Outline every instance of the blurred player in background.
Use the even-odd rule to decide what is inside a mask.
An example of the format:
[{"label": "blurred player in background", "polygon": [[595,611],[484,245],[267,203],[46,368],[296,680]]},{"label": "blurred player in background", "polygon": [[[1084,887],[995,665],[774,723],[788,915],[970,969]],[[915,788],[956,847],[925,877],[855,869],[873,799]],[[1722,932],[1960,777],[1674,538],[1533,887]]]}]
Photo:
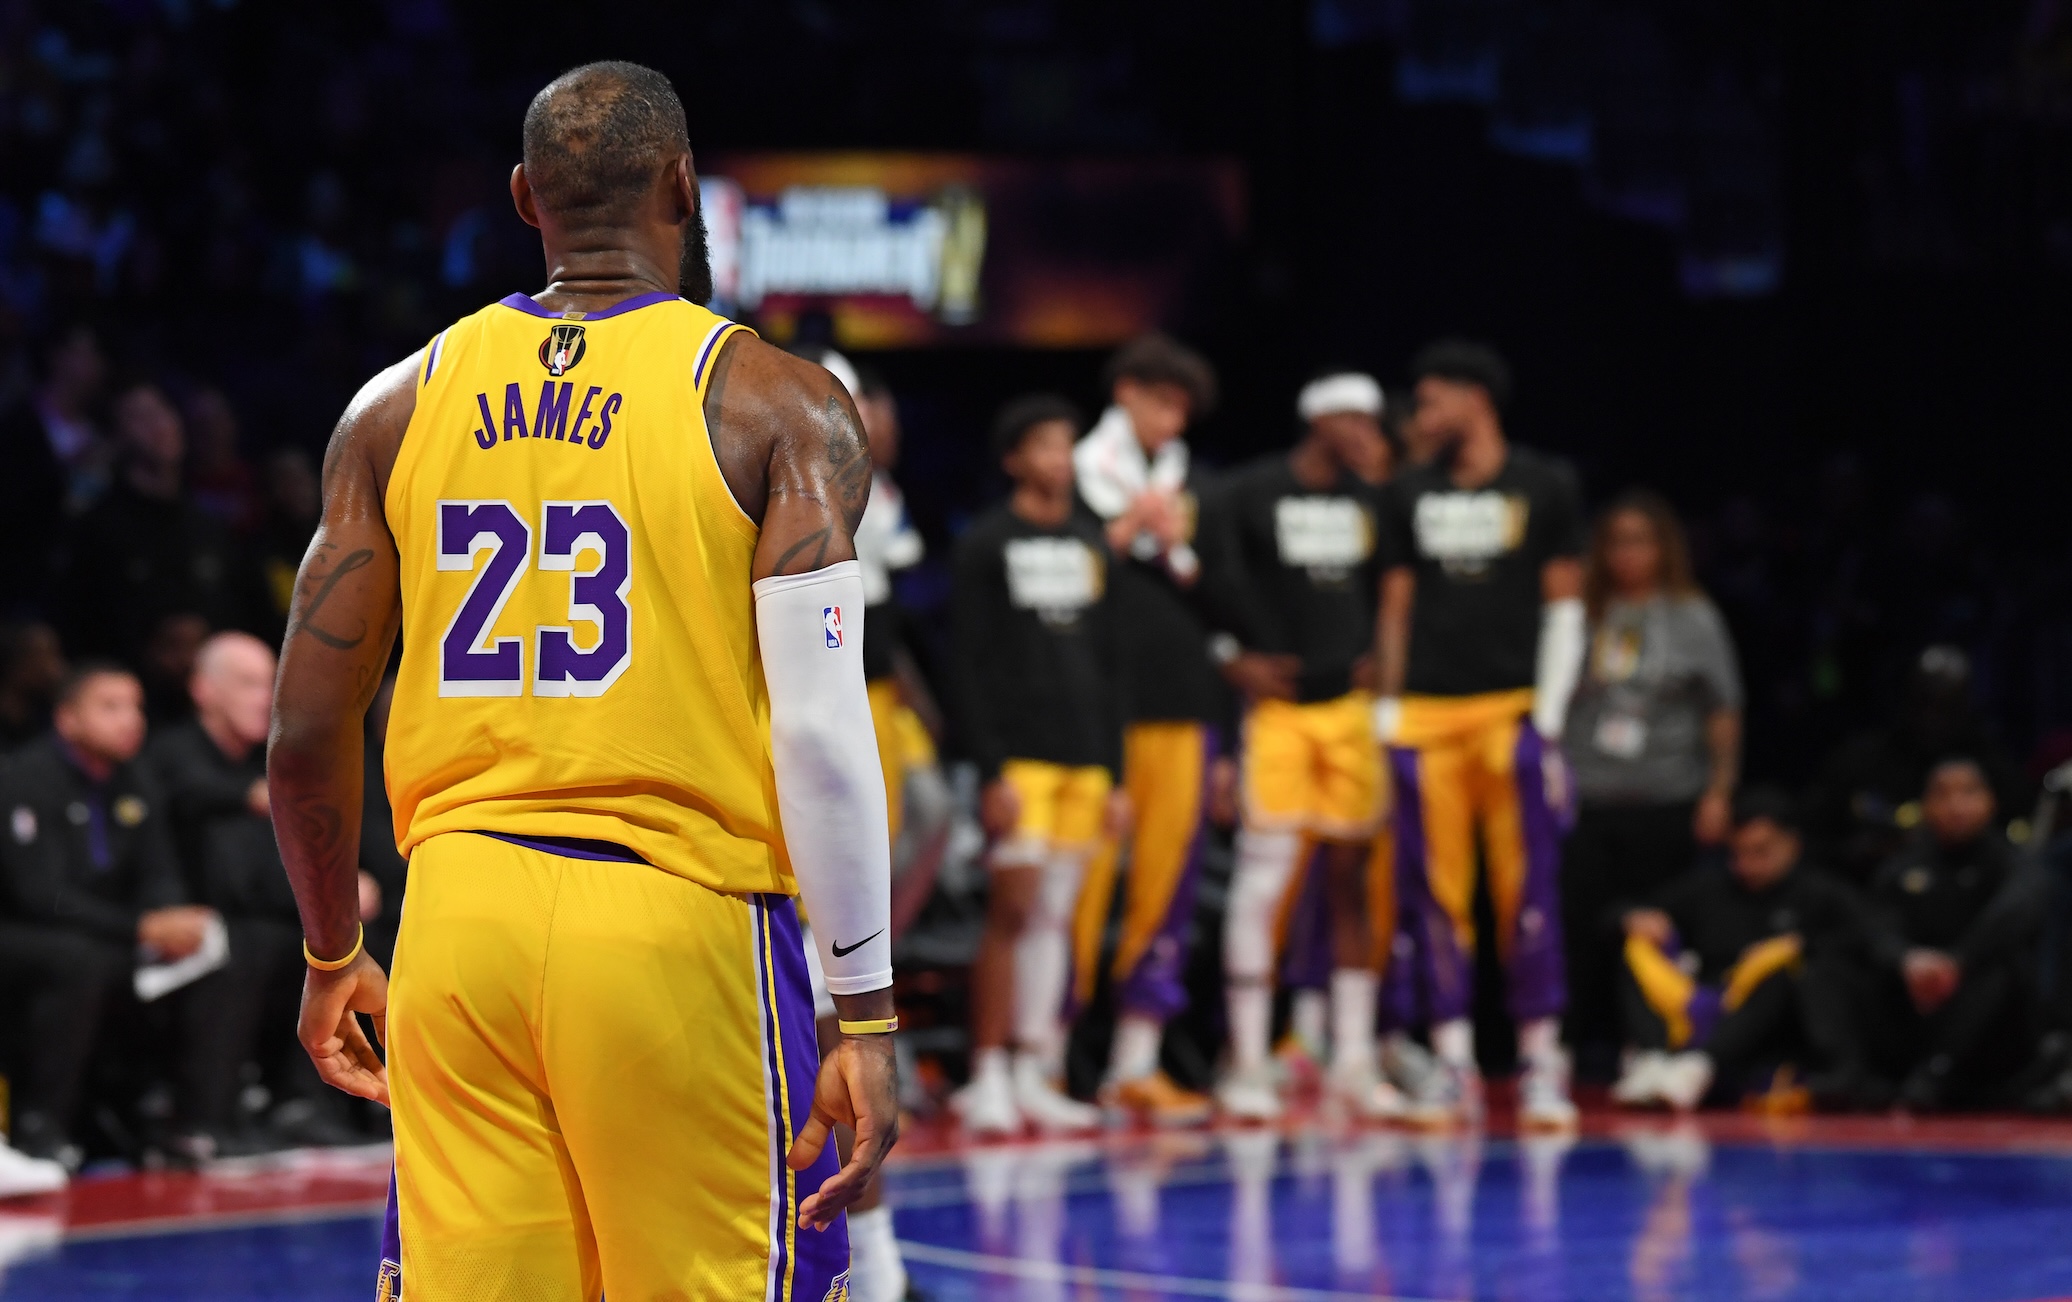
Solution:
[{"label": "blurred player in background", "polygon": [[1383,396],[1372,376],[1337,372],[1305,386],[1296,403],[1305,431],[1291,452],[1266,458],[1241,471],[1225,488],[1219,505],[1220,550],[1210,559],[1210,582],[1238,642],[1221,653],[1247,697],[1241,779],[1242,824],[1225,926],[1224,946],[1232,1066],[1217,1095],[1225,1112],[1245,1120],[1271,1120],[1282,1108],[1267,1056],[1270,1033],[1274,931],[1308,837],[1324,843],[1332,897],[1333,1037],[1329,1090],[1358,1115],[1378,1119],[1401,1111],[1401,1099],[1379,1076],[1374,1049],[1378,979],[1360,883],[1382,810],[1381,768],[1371,725],[1371,698],[1356,685],[1369,668],[1377,520],[1372,491],[1353,467],[1371,463]]},{"label": "blurred player in background", "polygon": [[1471,1027],[1476,849],[1479,833],[1524,1066],[1520,1121],[1529,1126],[1566,1129],[1576,1121],[1557,1026],[1566,1001],[1558,878],[1559,828],[1572,800],[1558,742],[1584,654],[1580,489],[1566,464],[1509,444],[1501,420],[1510,392],[1509,368],[1491,349],[1447,340],[1428,347],[1413,362],[1416,410],[1411,420],[1435,458],[1400,475],[1384,490],[1377,734],[1388,744],[1394,782],[1400,916],[1414,943],[1415,972],[1400,964],[1399,979],[1416,982],[1445,1071],[1432,1073],[1414,1118],[1434,1125],[1478,1116],[1480,1093]]},{"label": "blurred player in background", "polygon": [[[870,462],[858,419],[838,380],[698,306],[712,291],[685,119],[668,79],[639,65],[602,62],[565,73],[529,106],[511,190],[520,215],[541,232],[549,285],[468,316],[366,386],[339,423],[326,460],[323,522],[303,561],[280,672],[268,773],[278,840],[300,904],[308,963],[300,1037],[326,1081],[394,1106],[396,1165],[381,1290],[419,1302],[486,1297],[840,1297],[850,1260],[843,1218],[896,1136],[886,816],[855,624],[865,602],[851,543],[868,494]],[[357,864],[364,718],[399,628],[408,624],[385,754],[400,846],[412,859],[393,987],[361,942]],[[814,917],[843,1037],[818,1070],[795,893]],[[828,1133],[839,1122],[856,1130],[855,1154],[838,1172]],[[356,1015],[388,1040],[385,1067]]]},{"label": "blurred player in background", "polygon": [[[1184,430],[1214,403],[1215,375],[1199,353],[1155,333],[1123,345],[1106,367],[1111,404],[1073,451],[1078,498],[1102,523],[1114,561],[1110,577],[1129,718],[1124,735],[1123,783],[1133,812],[1123,922],[1112,971],[1120,1013],[1102,1094],[1103,1103],[1165,1126],[1207,1122],[1213,1110],[1207,1097],[1179,1087],[1158,1066],[1164,1024],[1186,1007],[1184,939],[1192,919],[1212,777],[1223,750],[1217,728],[1228,700],[1208,651],[1208,631],[1195,599],[1202,566],[1194,546],[1200,502]],[[1091,998],[1122,845],[1110,841],[1089,868],[1075,927],[1075,1004]]]},{"label": "blurred player in background", "polygon": [[952,1100],[967,1129],[977,1135],[1017,1134],[1025,1122],[1048,1132],[1097,1129],[1101,1112],[1061,1093],[1073,912],[1086,866],[1105,838],[1121,835],[1127,820],[1127,799],[1117,787],[1122,735],[1110,565],[1100,528],[1074,508],[1072,451],[1081,426],[1075,409],[1063,398],[1035,394],[1009,403],[996,421],[991,447],[1014,484],[1008,501],[979,517],[958,542],[954,567],[955,671],[967,747],[981,770],[981,821],[991,840],[988,917],[972,972],[973,1078]]}]

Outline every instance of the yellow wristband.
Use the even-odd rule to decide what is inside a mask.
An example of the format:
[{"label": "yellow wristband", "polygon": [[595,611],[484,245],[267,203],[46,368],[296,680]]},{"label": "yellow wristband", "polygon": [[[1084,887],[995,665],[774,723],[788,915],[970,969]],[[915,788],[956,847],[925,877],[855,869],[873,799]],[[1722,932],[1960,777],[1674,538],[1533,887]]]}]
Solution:
[{"label": "yellow wristband", "polygon": [[360,956],[364,947],[364,927],[360,926],[355,944],[344,957],[334,960],[318,959],[310,950],[306,938],[303,944],[303,950],[308,966],[318,971],[331,972],[340,970],[350,965]]},{"label": "yellow wristband", "polygon": [[843,1035],[867,1035],[888,1034],[898,1030],[899,1020],[897,1016],[887,1018],[854,1021],[846,1020],[838,1020],[838,1029]]}]

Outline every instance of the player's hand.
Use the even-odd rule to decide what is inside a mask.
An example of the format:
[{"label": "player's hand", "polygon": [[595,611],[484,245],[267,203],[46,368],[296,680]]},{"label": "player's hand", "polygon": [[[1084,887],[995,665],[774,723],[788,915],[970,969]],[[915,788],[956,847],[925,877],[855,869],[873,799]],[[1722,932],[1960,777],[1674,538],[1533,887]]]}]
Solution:
[{"label": "player's hand", "polygon": [[1300,658],[1290,655],[1278,655],[1255,652],[1243,652],[1221,667],[1226,680],[1249,700],[1292,700],[1296,696],[1297,678],[1301,669]]},{"label": "player's hand", "polygon": [[1726,793],[1716,790],[1707,790],[1696,806],[1693,817],[1693,835],[1696,842],[1704,846],[1712,846],[1723,842],[1731,829],[1731,799]]},{"label": "player's hand", "polygon": [[376,1036],[385,1042],[387,977],[380,965],[364,949],[351,964],[333,973],[307,969],[297,1035],[324,1082],[342,1091],[389,1106],[388,1071],[356,1016],[362,1013],[372,1016]]},{"label": "player's hand", "polygon": [[819,1158],[836,1124],[851,1127],[855,1141],[847,1163],[801,1203],[797,1220],[800,1228],[823,1229],[860,1197],[898,1137],[897,1071],[891,1035],[845,1035],[820,1065],[809,1119],[788,1152],[786,1162],[793,1171],[805,1170]]},{"label": "player's hand", "polygon": [[1003,779],[994,779],[981,790],[979,815],[982,827],[989,836],[997,839],[1007,836],[1018,823],[1020,812],[1020,798],[1014,787]]},{"label": "player's hand", "polygon": [[1102,832],[1105,839],[1119,841],[1128,835],[1132,825],[1134,816],[1132,804],[1126,790],[1116,788],[1109,793],[1104,807]]},{"label": "player's hand", "polygon": [[148,911],[140,917],[137,929],[138,943],[163,959],[173,961],[183,959],[199,950],[205,939],[210,920],[215,916],[213,910],[200,906],[175,906]]},{"label": "player's hand", "polygon": [[1675,925],[1665,912],[1651,908],[1641,908],[1628,911],[1622,920],[1625,933],[1629,936],[1643,939],[1658,946],[1667,946],[1675,937]]},{"label": "player's hand", "polygon": [[1909,949],[1903,959],[1902,972],[1911,1000],[1922,1015],[1932,1014],[1954,994],[1960,981],[1960,970],[1956,960],[1947,953],[1927,948]]}]

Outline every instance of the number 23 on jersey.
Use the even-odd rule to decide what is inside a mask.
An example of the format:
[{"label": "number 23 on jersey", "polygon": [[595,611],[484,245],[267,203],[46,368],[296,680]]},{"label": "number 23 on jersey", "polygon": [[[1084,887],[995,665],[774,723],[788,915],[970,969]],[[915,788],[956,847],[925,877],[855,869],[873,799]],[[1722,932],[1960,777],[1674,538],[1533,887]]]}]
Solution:
[{"label": "number 23 on jersey", "polygon": [[[527,659],[532,663],[531,694],[540,697],[599,697],[608,690],[632,661],[630,530],[612,503],[604,500],[545,501],[537,509],[539,547],[535,558],[533,521],[511,501],[489,500],[437,500],[437,568],[441,571],[471,571],[476,575],[441,638],[439,694],[443,697],[515,697],[525,693]],[[530,571],[568,574],[567,624],[535,626],[531,638],[495,635],[496,622]],[[575,627],[580,622],[595,630],[594,644],[581,648]]]}]

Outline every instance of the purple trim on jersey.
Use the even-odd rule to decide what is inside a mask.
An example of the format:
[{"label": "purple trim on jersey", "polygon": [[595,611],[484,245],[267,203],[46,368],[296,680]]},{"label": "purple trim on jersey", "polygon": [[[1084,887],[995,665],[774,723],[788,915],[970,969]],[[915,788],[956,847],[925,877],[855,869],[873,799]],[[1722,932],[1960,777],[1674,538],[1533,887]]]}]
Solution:
[{"label": "purple trim on jersey", "polygon": [[1196,894],[1205,852],[1213,761],[1220,752],[1217,728],[1203,724],[1199,731],[1203,754],[1202,781],[1195,809],[1195,826],[1186,857],[1161,922],[1131,970],[1125,975],[1118,992],[1119,1005],[1124,1011],[1165,1021],[1183,1011],[1189,1004],[1184,980],[1187,957],[1185,937],[1194,915]]},{"label": "purple trim on jersey", "polygon": [[[796,906],[789,897],[767,894],[754,897],[768,937],[767,952],[775,1001],[771,1009],[773,1046],[782,1047],[782,1099],[789,1101],[790,1131],[784,1138],[785,1148],[796,1138],[809,1117],[819,1061],[811,983]],[[850,1252],[845,1215],[824,1230],[793,1228],[791,1302],[821,1302],[837,1277],[847,1272]],[[830,1140],[815,1163],[795,1175],[795,1189],[801,1202],[837,1171],[840,1165],[836,1145]],[[796,1225],[797,1206],[785,1207],[785,1224]],[[772,1245],[774,1252],[783,1252],[782,1238]],[[781,1124],[781,1115],[772,1117],[773,1124]],[[780,1258],[778,1278],[784,1277]]]},{"label": "purple trim on jersey", "polygon": [[1561,922],[1560,867],[1561,813],[1547,803],[1543,764],[1546,745],[1529,720],[1521,720],[1513,759],[1525,863],[1525,874],[1514,932],[1508,946],[1508,994],[1512,1016],[1520,1021],[1557,1016],[1567,1007],[1566,972]]},{"label": "purple trim on jersey", "polygon": [[422,378],[420,383],[428,383],[435,371],[440,359],[445,332],[443,330],[431,343],[427,351],[427,359]]},{"label": "purple trim on jersey", "polygon": [[[648,293],[634,296],[599,311],[583,313],[578,319],[587,322],[606,319],[658,303],[679,300],[681,295],[666,291],[653,291]],[[537,317],[556,320],[569,319],[565,313],[546,309],[529,296],[522,293],[515,293],[499,301],[500,305],[512,308]]]},{"label": "purple trim on jersey", "polygon": [[584,838],[556,837],[531,837],[498,832],[477,830],[476,834],[544,853],[581,860],[646,864],[646,860],[630,849],[614,842]]},{"label": "purple trim on jersey", "polygon": [[729,334],[736,323],[722,321],[713,327],[703,344],[694,363],[693,374],[693,388],[702,385],[706,367],[716,352],[719,342]]}]

